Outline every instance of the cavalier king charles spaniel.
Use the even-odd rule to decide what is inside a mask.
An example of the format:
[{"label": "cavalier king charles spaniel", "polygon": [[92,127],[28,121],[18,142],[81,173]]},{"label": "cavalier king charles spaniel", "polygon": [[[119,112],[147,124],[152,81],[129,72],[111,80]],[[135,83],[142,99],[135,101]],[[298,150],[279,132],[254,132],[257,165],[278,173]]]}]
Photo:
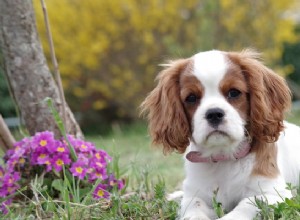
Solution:
[{"label": "cavalier king charles spaniel", "polygon": [[186,178],[183,183],[183,197],[181,201],[180,219],[198,219],[205,220],[218,218],[213,210],[212,200],[217,189],[216,199],[228,213],[219,219],[226,220],[251,220],[258,214],[258,209],[254,204],[256,199],[267,200],[268,204],[274,204],[292,196],[290,191],[286,189],[286,183],[299,184],[300,164],[300,128],[284,121],[284,115],[291,105],[291,93],[284,79],[262,64],[258,53],[248,49],[241,52],[226,52],[215,50],[198,53],[190,58],[177,60],[165,65],[165,69],[157,76],[158,84],[141,105],[142,111],[148,116],[149,124],[149,131],[154,144],[161,144],[165,152],[176,151],[180,153],[184,153]]}]

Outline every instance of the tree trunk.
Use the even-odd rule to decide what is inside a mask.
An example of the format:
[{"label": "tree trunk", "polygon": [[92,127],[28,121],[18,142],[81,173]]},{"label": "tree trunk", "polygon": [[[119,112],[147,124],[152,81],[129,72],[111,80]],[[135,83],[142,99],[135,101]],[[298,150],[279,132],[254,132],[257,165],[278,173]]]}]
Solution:
[{"label": "tree trunk", "polygon": [[[52,98],[54,104],[62,118],[62,102],[59,96],[59,92],[56,84],[49,70],[37,33],[35,16],[31,0],[0,0],[0,48],[2,51],[4,59],[4,65],[5,73],[8,79],[15,100],[20,110],[22,120],[24,121],[26,127],[31,135],[39,131],[49,130],[54,132],[56,136],[60,136],[59,130],[47,105],[43,100],[47,97]],[[68,106],[66,104],[66,120],[65,124],[68,133],[75,135],[77,137],[84,137],[73,115]]]}]

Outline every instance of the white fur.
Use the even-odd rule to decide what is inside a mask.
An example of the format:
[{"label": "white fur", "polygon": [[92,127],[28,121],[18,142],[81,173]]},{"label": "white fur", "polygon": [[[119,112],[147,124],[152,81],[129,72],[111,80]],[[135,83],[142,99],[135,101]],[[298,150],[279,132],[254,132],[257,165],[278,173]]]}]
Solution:
[{"label": "white fur", "polygon": [[[217,219],[212,207],[213,192],[218,189],[217,199],[229,213],[219,219],[226,220],[252,220],[256,215],[258,210],[253,204],[255,195],[258,198],[267,198],[270,204],[282,201],[281,197],[291,197],[291,192],[285,189],[287,181],[293,184],[298,184],[300,171],[300,128],[289,123],[285,123],[286,129],[282,132],[278,141],[276,144],[278,148],[278,164],[280,171],[280,175],[276,178],[270,178],[251,175],[255,161],[255,154],[249,154],[244,158],[234,161],[229,161],[213,163],[195,163],[185,160],[185,165],[186,177],[183,184],[183,197],[181,204],[180,219],[198,219],[200,220]],[[204,87],[204,95],[199,106],[194,115],[193,122],[193,139],[195,143],[192,142],[186,152],[198,150],[202,152],[206,157],[220,152],[229,154],[235,151],[239,144],[245,139],[244,132],[244,127],[245,123],[238,113],[226,100],[218,89],[219,83],[223,78],[229,65],[223,52],[215,51],[200,53],[194,56],[194,73]],[[205,113],[208,109],[217,107],[225,110],[225,120],[218,128],[229,135],[225,136],[219,134],[213,135],[207,139],[207,135],[213,130],[204,118]]]},{"label": "white fur", "polygon": [[[204,88],[204,95],[201,100],[201,104],[196,111],[193,118],[193,134],[192,134],[195,144],[191,146],[192,150],[197,150],[203,152],[203,156],[210,156],[221,151],[224,153],[234,153],[236,149],[244,138],[244,127],[245,123],[238,113],[226,100],[219,90],[219,84],[225,75],[229,65],[222,51],[209,51],[196,54],[194,57],[194,74],[199,80]],[[208,134],[214,130],[208,123],[205,118],[205,114],[209,109],[217,107],[223,109],[225,113],[224,122],[219,126],[219,130],[228,133],[228,136],[218,135],[218,134],[210,136],[210,138],[206,138]]]}]

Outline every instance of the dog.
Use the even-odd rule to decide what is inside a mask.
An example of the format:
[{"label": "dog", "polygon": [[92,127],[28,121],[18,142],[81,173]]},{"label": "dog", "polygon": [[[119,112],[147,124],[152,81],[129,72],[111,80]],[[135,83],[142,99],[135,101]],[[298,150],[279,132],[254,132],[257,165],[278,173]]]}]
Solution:
[{"label": "dog", "polygon": [[[215,50],[199,53],[187,59],[181,59],[169,62],[157,77],[158,84],[149,94],[141,105],[142,112],[146,114],[149,124],[149,132],[155,145],[162,145],[164,153],[175,151],[184,154],[186,176],[183,185],[183,197],[181,201],[180,218],[187,220],[196,219],[249,220],[254,218],[260,210],[253,204],[256,199],[263,200],[269,204],[274,204],[292,196],[291,191],[286,189],[287,183],[295,185],[299,183],[300,165],[300,127],[283,120],[291,105],[291,93],[284,78],[276,74],[262,63],[259,53],[250,49],[246,49],[240,52],[227,52]],[[217,189],[216,199],[228,213],[219,219],[213,210],[212,200]]]}]

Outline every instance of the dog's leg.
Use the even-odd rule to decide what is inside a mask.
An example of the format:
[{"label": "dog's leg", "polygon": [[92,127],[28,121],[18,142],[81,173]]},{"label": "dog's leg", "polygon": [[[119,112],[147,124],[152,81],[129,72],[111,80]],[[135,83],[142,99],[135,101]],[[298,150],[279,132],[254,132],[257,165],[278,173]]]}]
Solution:
[{"label": "dog's leg", "polygon": [[[275,204],[278,202],[282,202],[282,198],[278,195],[270,194],[264,194],[264,195],[253,197],[246,198],[242,200],[241,201],[234,209],[223,217],[218,220],[237,220],[235,219],[244,220],[252,220],[258,214],[259,210],[255,204],[256,204],[255,200],[259,200],[266,201],[267,199],[268,204]],[[286,196],[289,197],[291,196]]]},{"label": "dog's leg", "polygon": [[183,197],[181,204],[180,217],[181,220],[206,220],[215,219],[216,216],[213,210],[207,206],[205,202],[201,199],[196,197],[190,198],[192,197]]}]

